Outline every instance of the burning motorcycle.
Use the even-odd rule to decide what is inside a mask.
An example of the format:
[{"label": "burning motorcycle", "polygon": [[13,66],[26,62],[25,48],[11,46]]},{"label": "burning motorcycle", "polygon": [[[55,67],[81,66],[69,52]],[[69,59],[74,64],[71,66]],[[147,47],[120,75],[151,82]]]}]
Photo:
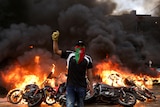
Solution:
[{"label": "burning motorcycle", "polygon": [[125,79],[125,83],[128,87],[128,91],[135,95],[136,99],[138,99],[140,101],[152,100],[156,100],[156,97],[154,93],[145,87],[141,87],[136,85],[134,82],[135,81],[130,81],[127,79]]},{"label": "burning motorcycle", "polygon": [[40,105],[43,101],[47,104],[54,104],[55,102],[55,100],[49,99],[48,95],[49,97],[50,94],[49,93],[53,91],[54,92],[53,88],[49,86],[45,86],[42,88],[40,88],[36,90],[35,91],[29,99],[27,99],[28,105],[30,107],[32,107]]},{"label": "burning motorcycle", "polygon": [[39,89],[38,85],[34,84],[29,84],[25,86],[24,90],[18,89],[14,89],[8,92],[7,97],[8,102],[9,102],[13,104],[17,104],[21,102],[23,99],[25,103],[26,102],[27,102],[30,97],[31,96],[32,96],[34,92],[38,89]]},{"label": "burning motorcycle", "polygon": [[41,86],[41,88],[37,88],[29,99],[27,99],[28,105],[29,107],[33,107],[39,105],[43,102],[44,102],[49,105],[51,105],[57,102],[54,100],[56,99],[49,97],[55,95],[56,91],[56,90],[49,85],[47,85],[45,84],[49,81],[47,80],[50,79],[51,74],[52,76],[52,71],[48,76],[42,83],[40,86]]},{"label": "burning motorcycle", "polygon": [[30,98],[30,99],[27,100],[28,104],[29,107],[33,107],[39,105],[43,102],[44,102],[49,105],[52,105],[56,103],[57,102],[59,102],[62,107],[64,106],[66,101],[65,92],[65,83],[62,83],[58,88],[58,89],[53,88],[50,86],[44,86],[43,88],[39,89],[37,89],[34,93]]},{"label": "burning motorcycle", "polygon": [[23,99],[24,101],[24,102],[28,103],[28,106],[31,107],[39,105],[42,103],[43,100],[46,104],[51,105],[55,103],[55,100],[50,98],[49,96],[51,95],[50,93],[54,94],[56,91],[50,86],[44,86],[44,87],[40,89],[38,85],[34,84],[28,84],[30,85],[26,85],[24,90],[18,89],[14,89],[10,91],[7,95],[7,99],[10,103],[17,104],[21,102]]},{"label": "burning motorcycle", "polygon": [[135,86],[131,86],[133,87],[130,87],[131,92],[134,94],[137,99],[141,101],[152,100],[156,100],[156,97],[153,92],[146,88],[140,89],[142,88]]},{"label": "burning motorcycle", "polygon": [[22,89],[14,89],[8,92],[7,97],[8,102],[15,104],[17,104],[21,102],[23,99],[24,101],[24,102],[28,103],[28,106],[31,107],[38,105],[40,105],[42,102],[43,100],[46,104],[51,105],[55,103],[55,100],[50,98],[51,94],[54,94],[56,92],[52,87],[47,85],[48,86],[43,85],[45,84],[52,73],[53,72],[51,72],[45,81],[42,83],[43,87],[41,88],[39,88],[39,86],[35,84],[29,84],[25,86],[24,90]]},{"label": "burning motorcycle", "polygon": [[[57,102],[58,102],[62,105],[65,105],[65,99],[66,101],[65,95],[65,91],[66,85],[65,87],[65,82],[56,87],[54,87],[54,88],[49,85],[45,85],[45,84],[47,81],[47,80],[51,78],[52,73],[53,72],[51,72],[46,79],[42,84],[43,85],[42,88],[36,90],[30,99],[28,99],[28,106],[31,107],[39,105],[43,102],[44,102],[49,105],[52,105],[56,103]],[[59,78],[53,77],[52,78],[57,79]]]},{"label": "burning motorcycle", "polygon": [[130,92],[126,92],[125,89],[127,87],[115,87],[105,84],[100,83],[96,83],[94,86],[94,91],[95,91],[93,96],[87,99],[88,100],[94,99],[96,103],[97,102],[100,102],[110,104],[119,104],[123,106],[130,106],[130,107],[135,105],[136,104],[136,100],[135,96],[131,93]]}]

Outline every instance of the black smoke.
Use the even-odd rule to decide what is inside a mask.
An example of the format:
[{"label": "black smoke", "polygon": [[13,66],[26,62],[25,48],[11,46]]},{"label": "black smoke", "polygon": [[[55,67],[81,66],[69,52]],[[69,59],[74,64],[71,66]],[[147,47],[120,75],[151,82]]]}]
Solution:
[{"label": "black smoke", "polygon": [[[123,24],[117,19],[110,16],[113,12],[116,7],[116,3],[114,3],[110,0],[103,0],[101,3],[97,0],[13,0],[0,0],[0,24],[1,22],[0,31],[0,68],[2,69],[6,67],[6,66],[10,66],[13,62],[18,61],[19,63],[23,62],[23,64],[27,62],[25,57],[30,57],[30,54],[24,54],[35,52],[34,50],[41,49],[40,52],[49,53],[53,55],[52,59],[57,65],[61,69],[65,70],[65,63],[60,58],[53,54],[52,49],[52,43],[51,36],[52,32],[58,29],[60,32],[59,44],[60,49],[68,49],[72,48],[75,42],[80,39],[85,41],[87,45],[87,53],[93,57],[93,61],[97,63],[105,59],[108,54],[109,58],[115,55],[120,64],[125,67],[129,68],[133,73],[140,74],[144,74],[154,76],[158,75],[156,72],[152,72],[147,66],[149,60],[153,60],[152,61],[157,64],[154,65],[159,65],[160,60],[157,56],[160,50],[159,40],[160,40],[159,33],[160,35],[160,30],[156,30],[146,31],[141,34],[134,32],[129,32],[125,30]],[[34,48],[30,50],[29,46],[33,46]],[[50,60],[47,64],[51,64]],[[36,51],[38,55],[39,52],[40,51]],[[46,57],[49,59],[52,57]]]}]

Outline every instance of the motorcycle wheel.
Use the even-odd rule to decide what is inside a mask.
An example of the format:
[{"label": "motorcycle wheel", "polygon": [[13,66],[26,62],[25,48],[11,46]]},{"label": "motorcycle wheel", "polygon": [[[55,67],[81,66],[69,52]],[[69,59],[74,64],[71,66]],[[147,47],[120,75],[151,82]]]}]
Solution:
[{"label": "motorcycle wheel", "polygon": [[95,95],[95,91],[92,96],[91,94],[90,96],[90,91],[89,89],[86,93],[86,94],[84,102],[87,103],[91,103],[95,101],[96,100]]},{"label": "motorcycle wheel", "polygon": [[125,95],[120,95],[120,96],[118,100],[119,104],[122,104],[120,105],[131,107],[135,105],[136,103],[136,99],[134,95],[128,92],[124,93],[127,95],[123,96]]},{"label": "motorcycle wheel", "polygon": [[55,98],[51,98],[50,96],[47,96],[45,100],[46,104],[51,105],[55,104],[56,102]]},{"label": "motorcycle wheel", "polygon": [[65,95],[61,95],[59,98],[59,101],[58,101],[61,106],[62,107],[66,107],[66,96]]},{"label": "motorcycle wheel", "polygon": [[21,102],[22,98],[22,94],[20,89],[13,89],[15,90],[11,90],[7,95],[7,98],[8,102],[9,102],[13,104],[17,104]]},{"label": "motorcycle wheel", "polygon": [[42,102],[43,94],[42,93],[38,93],[32,98],[28,99],[28,107],[32,107],[40,105]]}]

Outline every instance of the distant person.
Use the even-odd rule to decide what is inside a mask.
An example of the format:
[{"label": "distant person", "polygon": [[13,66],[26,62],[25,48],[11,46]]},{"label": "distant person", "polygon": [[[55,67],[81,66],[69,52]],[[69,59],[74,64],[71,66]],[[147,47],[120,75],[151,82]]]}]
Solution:
[{"label": "distant person", "polygon": [[89,81],[89,86],[91,94],[93,94],[93,86],[92,75],[92,67],[93,69],[92,61],[91,57],[85,54],[85,43],[84,45],[83,41],[78,41],[75,45],[74,50],[75,48],[75,51],[61,50],[59,49],[58,44],[59,31],[55,31],[57,32],[53,32],[52,36],[53,42],[53,47],[54,53],[61,56],[61,58],[65,58],[67,61],[68,74],[67,75],[66,93],[66,106],[69,107],[74,107],[75,103],[77,103],[77,106],[80,107],[84,107],[84,101],[86,94],[87,83],[86,82],[86,74]]}]

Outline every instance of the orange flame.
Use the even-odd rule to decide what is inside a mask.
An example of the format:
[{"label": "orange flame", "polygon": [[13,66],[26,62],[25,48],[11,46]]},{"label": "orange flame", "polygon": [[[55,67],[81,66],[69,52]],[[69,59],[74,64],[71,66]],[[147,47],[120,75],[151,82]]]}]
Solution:
[{"label": "orange flame", "polygon": [[54,74],[55,70],[55,65],[53,64],[52,63],[53,67],[51,72]]},{"label": "orange flame", "polygon": [[[7,89],[19,88],[23,88],[26,86],[24,85],[36,83],[38,85],[40,85],[46,78],[49,73],[42,71],[40,64],[39,66],[40,60],[40,56],[35,56],[34,60],[35,64],[32,65],[30,69],[30,67],[26,67],[22,66],[21,65],[17,63],[12,65],[12,66],[9,67],[9,69],[1,74],[2,76],[2,80],[6,83],[4,84]],[[53,74],[55,70],[55,66],[53,63],[52,72]],[[52,82],[51,80],[53,86],[54,86],[55,82],[53,79]]]},{"label": "orange flame", "polygon": [[[28,84],[35,83],[39,85],[43,84],[42,83],[46,78],[49,73],[42,71],[40,64],[40,55],[39,57],[38,55],[34,57],[34,60],[35,64],[34,64],[30,67],[24,67],[17,63],[9,67],[9,69],[2,73],[2,79],[5,83],[5,85],[7,89],[20,88],[24,88],[24,86]],[[96,65],[96,68],[95,75],[99,75],[101,78],[103,83],[105,83],[114,86],[125,86],[124,81],[126,78],[131,80],[135,82],[135,84],[143,88],[143,87],[147,87],[152,86],[153,82],[151,82],[155,79],[160,80],[160,78],[154,78],[144,75],[135,75],[130,72],[131,71],[127,69],[122,67],[117,63],[110,60],[99,63],[99,64]],[[56,80],[53,78],[49,80],[48,81],[49,84],[54,87],[54,86],[63,82],[66,81],[66,77],[65,74],[61,73],[60,73]],[[51,71],[53,75],[55,72],[55,66],[53,63]],[[110,58],[107,55],[108,59]]]},{"label": "orange flame", "polygon": [[124,84],[124,80],[127,79],[134,81],[134,83],[138,86],[142,88],[152,88],[154,78],[144,75],[136,75],[132,74],[130,70],[127,69],[122,67],[117,63],[114,62],[114,63],[110,60],[106,61],[105,63],[105,61],[100,63],[96,65],[97,71],[96,70],[95,75],[99,75],[100,76],[102,81],[101,82],[114,86],[127,86]]}]

